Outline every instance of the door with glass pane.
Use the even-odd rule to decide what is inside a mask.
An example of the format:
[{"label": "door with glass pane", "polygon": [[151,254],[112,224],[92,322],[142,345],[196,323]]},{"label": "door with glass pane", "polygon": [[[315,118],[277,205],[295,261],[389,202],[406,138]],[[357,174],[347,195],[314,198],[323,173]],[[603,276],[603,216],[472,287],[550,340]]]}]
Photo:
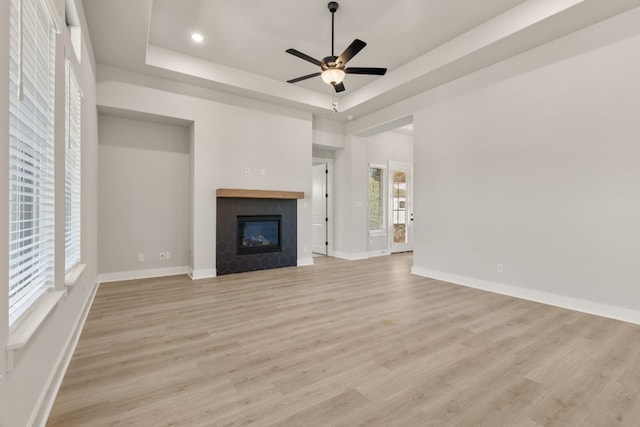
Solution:
[{"label": "door with glass pane", "polygon": [[389,161],[389,238],[391,245],[391,252],[413,251],[412,226],[413,217],[412,206],[412,169],[411,164]]}]

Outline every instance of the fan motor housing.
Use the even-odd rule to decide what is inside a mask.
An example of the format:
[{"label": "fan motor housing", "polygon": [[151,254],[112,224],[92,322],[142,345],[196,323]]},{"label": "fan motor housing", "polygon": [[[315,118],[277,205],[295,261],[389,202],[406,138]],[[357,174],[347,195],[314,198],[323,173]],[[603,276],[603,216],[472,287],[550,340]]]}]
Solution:
[{"label": "fan motor housing", "polygon": [[328,4],[328,8],[331,13],[335,13],[338,9],[339,5],[337,2],[329,2]]},{"label": "fan motor housing", "polygon": [[335,62],[338,58],[337,56],[330,56],[323,58],[322,63],[324,64],[320,67],[324,70],[334,68],[345,68],[342,65]]}]

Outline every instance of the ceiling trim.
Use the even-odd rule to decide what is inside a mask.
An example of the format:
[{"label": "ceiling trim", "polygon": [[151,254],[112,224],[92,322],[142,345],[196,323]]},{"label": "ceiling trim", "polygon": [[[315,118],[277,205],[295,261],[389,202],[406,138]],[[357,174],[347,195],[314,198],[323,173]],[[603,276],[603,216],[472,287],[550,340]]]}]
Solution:
[{"label": "ceiling trim", "polygon": [[[152,24],[152,0],[144,0],[144,5],[137,4],[130,6],[131,22],[127,21],[124,26],[131,31],[136,30],[136,39],[131,48],[122,53],[107,46],[105,56],[107,64],[224,93],[303,111],[342,122],[358,119],[388,108],[420,94],[448,84],[461,78],[524,53],[640,5],[640,0],[618,0],[614,2],[599,0],[526,0],[498,15],[423,54],[415,56],[409,63],[392,69],[384,76],[371,80],[367,84],[336,95],[330,86],[318,86],[321,90],[296,85],[219,63],[201,58],[150,42],[149,35]],[[104,34],[108,25],[96,18],[96,25]],[[147,25],[134,25],[143,15]],[[121,11],[112,15],[119,19],[126,19]],[[123,41],[121,35],[117,34],[116,40]],[[141,34],[146,34],[146,40],[141,41]],[[108,8],[98,9],[104,13]],[[335,105],[337,113],[332,112]]]},{"label": "ceiling trim", "polygon": [[346,95],[341,101],[341,111],[348,111],[359,106],[400,86],[405,85],[430,74],[441,68],[448,66],[474,53],[491,46],[517,33],[586,0],[529,0],[436,48],[401,67],[388,73],[385,77],[376,80],[356,91]]},{"label": "ceiling trim", "polygon": [[317,108],[330,109],[333,100],[331,96],[276,80],[226,66],[150,44],[148,44],[146,54],[146,64],[152,66],[179,73],[216,82],[223,85],[241,88],[248,92],[265,95]]},{"label": "ceiling trim", "polygon": [[147,43],[146,56],[146,64],[155,67],[212,81],[222,85],[243,89],[248,95],[259,94],[315,108],[328,109],[337,101],[339,112],[347,112],[375,99],[391,92],[396,88],[412,82],[509,37],[546,19],[585,1],[586,0],[529,0],[521,4],[427,53],[413,60],[409,63],[358,89],[339,97],[292,85],[263,76],[226,66]]}]

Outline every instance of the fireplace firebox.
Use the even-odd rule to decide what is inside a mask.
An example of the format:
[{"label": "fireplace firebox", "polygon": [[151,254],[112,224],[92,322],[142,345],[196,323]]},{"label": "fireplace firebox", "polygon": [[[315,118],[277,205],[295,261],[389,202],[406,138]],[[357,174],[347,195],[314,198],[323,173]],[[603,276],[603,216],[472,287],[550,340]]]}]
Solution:
[{"label": "fireplace firebox", "polygon": [[217,201],[216,228],[216,275],[221,275],[260,270],[293,266],[297,266],[297,199],[285,199],[245,197],[222,197],[218,194]]},{"label": "fireplace firebox", "polygon": [[237,216],[237,254],[241,255],[262,253],[277,252],[281,252],[281,215],[253,215],[249,216]]}]

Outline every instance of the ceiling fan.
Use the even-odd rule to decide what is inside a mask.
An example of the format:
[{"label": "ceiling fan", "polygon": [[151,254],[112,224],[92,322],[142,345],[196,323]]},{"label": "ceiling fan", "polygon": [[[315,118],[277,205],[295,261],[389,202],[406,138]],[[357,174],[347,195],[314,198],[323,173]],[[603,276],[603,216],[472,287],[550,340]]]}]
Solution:
[{"label": "ceiling fan", "polygon": [[384,75],[388,69],[384,68],[360,67],[345,67],[348,61],[367,45],[363,40],[356,39],[350,44],[340,56],[334,56],[334,16],[339,6],[337,2],[328,2],[328,8],[332,15],[331,40],[331,56],[326,57],[321,61],[311,57],[295,49],[287,49],[286,52],[312,63],[320,67],[322,71],[292,79],[287,81],[289,83],[296,83],[300,81],[315,77],[320,76],[324,82],[333,86],[336,92],[341,92],[345,90],[345,86],[342,82],[346,74]]}]

